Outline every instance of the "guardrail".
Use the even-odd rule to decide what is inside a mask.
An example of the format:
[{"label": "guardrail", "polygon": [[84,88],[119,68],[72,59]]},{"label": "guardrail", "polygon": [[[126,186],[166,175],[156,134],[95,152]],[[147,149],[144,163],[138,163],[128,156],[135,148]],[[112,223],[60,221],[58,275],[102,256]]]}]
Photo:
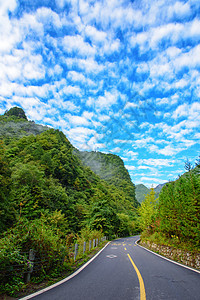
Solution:
[{"label": "guardrail", "polygon": [[[19,264],[13,264],[5,267],[0,267],[0,279],[4,280],[8,276],[13,276],[21,274],[21,276],[27,284],[30,281],[32,273],[38,273],[42,270],[49,269],[49,261],[45,255],[39,254],[32,249],[27,252],[21,252],[19,255],[23,262]],[[84,254],[90,252],[102,242],[108,238],[104,236],[100,239],[94,239],[87,242],[85,241],[81,244],[76,244],[68,249],[66,253],[65,252],[59,257],[55,257],[55,266],[59,265],[63,265],[66,258],[72,261],[75,261],[80,258],[84,256]]]}]

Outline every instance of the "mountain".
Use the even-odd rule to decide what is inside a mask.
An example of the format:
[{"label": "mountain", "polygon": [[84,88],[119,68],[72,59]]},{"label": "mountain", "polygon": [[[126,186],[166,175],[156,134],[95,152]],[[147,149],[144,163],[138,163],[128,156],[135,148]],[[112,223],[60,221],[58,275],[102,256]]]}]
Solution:
[{"label": "mountain", "polygon": [[25,218],[29,221],[39,219],[43,216],[50,216],[59,212],[63,215],[64,220],[62,226],[67,233],[77,233],[87,226],[92,230],[101,230],[106,235],[110,235],[117,234],[122,236],[133,234],[137,229],[135,219],[137,217],[136,208],[139,205],[135,198],[135,188],[130,179],[129,173],[125,168],[122,160],[117,155],[108,155],[100,153],[89,153],[78,151],[69,141],[64,134],[60,131],[37,125],[33,122],[28,120],[23,112],[16,109],[6,112],[0,119],[1,126],[0,139],[0,155],[0,231],[1,233],[14,226],[19,218]]},{"label": "mountain", "polygon": [[[149,193],[150,193],[150,189],[148,189],[145,185],[141,184],[139,184],[135,186],[136,190],[135,193],[136,191],[136,198],[139,203],[140,203],[144,200],[146,195]],[[155,193],[155,197],[158,198],[159,194],[161,191],[164,185],[165,187],[166,183],[162,184],[160,184],[154,188]]]},{"label": "mountain", "polygon": [[43,132],[49,129],[49,127],[36,124],[35,123],[34,121],[28,121],[28,120],[23,109],[16,107],[14,107],[4,113],[4,115],[0,115],[0,138],[5,140],[3,141],[6,143],[10,143],[8,142],[12,140],[21,138],[25,136],[41,134]]},{"label": "mountain", "polygon": [[138,184],[137,186],[136,184],[136,198],[139,203],[141,203],[145,198],[145,197],[150,191],[146,186],[142,184]]},{"label": "mountain", "polygon": [[105,154],[100,152],[96,152],[92,151],[93,152],[81,151],[75,150],[75,153],[80,159],[84,165],[89,167],[92,171],[109,184],[113,185],[118,188],[122,189],[125,193],[130,201],[137,207],[139,203],[136,199],[135,194],[135,186],[132,182],[129,174],[126,168],[125,168],[123,160],[119,156],[111,154]]},{"label": "mountain", "polygon": [[165,186],[167,182],[166,183],[160,184],[154,188],[154,190],[157,196],[158,193],[158,196],[160,192],[163,187]]}]

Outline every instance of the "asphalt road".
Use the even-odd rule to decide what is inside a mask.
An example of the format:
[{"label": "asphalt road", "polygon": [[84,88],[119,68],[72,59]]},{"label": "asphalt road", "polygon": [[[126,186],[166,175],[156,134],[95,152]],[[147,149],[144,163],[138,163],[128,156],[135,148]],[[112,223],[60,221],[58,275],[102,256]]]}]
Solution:
[{"label": "asphalt road", "polygon": [[136,245],[135,242],[139,237],[132,237],[130,238],[120,239],[113,241],[85,268],[77,275],[68,281],[58,286],[32,298],[32,299],[37,300],[120,300],[132,299],[139,300],[159,300],[163,299],[178,300],[200,300],[200,274],[172,263],[155,255]]}]

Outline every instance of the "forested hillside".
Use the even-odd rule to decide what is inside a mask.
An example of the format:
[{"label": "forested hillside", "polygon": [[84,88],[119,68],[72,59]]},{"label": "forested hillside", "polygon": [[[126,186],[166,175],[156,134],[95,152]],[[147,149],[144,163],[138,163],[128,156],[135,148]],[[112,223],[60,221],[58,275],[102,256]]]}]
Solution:
[{"label": "forested hillside", "polygon": [[119,156],[111,154],[106,154],[99,152],[88,152],[84,151],[84,152],[76,150],[75,154],[80,158],[84,165],[88,166],[92,171],[109,184],[113,185],[124,192],[128,201],[134,202],[134,206],[137,207],[138,203],[135,196],[135,186],[132,182],[129,174],[127,170],[124,165],[123,160]]},{"label": "forested hillside", "polygon": [[[61,131],[37,125],[33,121],[28,121],[22,109],[14,108],[0,117],[1,130],[0,135],[0,237],[0,248],[4,250],[0,254],[0,273],[16,264],[24,265],[25,258],[21,255],[21,251],[28,251],[33,248],[41,257],[45,256],[48,260],[48,268],[52,269],[61,254],[68,251],[69,240],[75,240],[84,235],[86,239],[90,236],[106,235],[111,237],[115,235],[124,236],[133,234],[138,231],[137,218],[137,208],[138,203],[135,199],[135,190],[121,159],[114,156],[107,158],[104,154],[104,168],[115,170],[115,176],[102,179],[89,168],[86,163],[82,163],[77,151]],[[13,279],[21,281],[19,277],[14,277],[8,282],[9,277],[5,277],[5,282],[0,283],[0,289],[4,290],[5,284],[13,284]]]},{"label": "forested hillside", "polygon": [[[137,201],[140,203],[144,200],[146,195],[150,193],[151,189],[148,189],[145,185],[141,184],[139,184],[135,186],[135,192]],[[155,197],[157,198],[159,197],[159,193],[160,193],[163,187],[166,183],[162,184],[160,184],[155,187],[154,189],[155,193]]]},{"label": "forested hillside", "polygon": [[65,230],[68,232],[79,232],[83,226],[88,226],[92,229],[101,229],[107,234],[127,234],[134,231],[135,208],[137,204],[134,193],[134,185],[131,183],[129,175],[120,158],[113,156],[114,160],[103,155],[104,159],[104,168],[107,168],[106,162],[112,170],[117,170],[114,177],[109,177],[107,181],[102,180],[90,169],[82,164],[76,154],[76,149],[72,146],[63,133],[57,130],[42,128],[43,133],[39,134],[41,127],[27,120],[25,115],[22,111],[15,108],[1,116],[1,136],[2,140],[1,145],[1,206],[0,231],[2,232],[15,224],[19,217],[24,217],[30,219],[40,218],[41,214],[47,214],[59,211],[64,214],[66,219]]},{"label": "forested hillside", "polygon": [[136,198],[139,203],[143,203],[142,202],[145,198],[145,197],[149,192],[150,191],[146,186],[142,184],[139,184],[135,186],[135,188]]},{"label": "forested hillside", "polygon": [[0,115],[0,139],[3,139],[5,144],[6,144],[13,140],[14,139],[18,139],[32,134],[35,135],[39,134],[49,129],[47,126],[45,126],[39,125],[34,123],[34,121],[28,121],[26,116],[23,110],[17,107],[13,107],[8,111],[6,111],[4,115]]},{"label": "forested hillside", "polygon": [[198,159],[195,168],[191,168],[190,164],[186,163],[186,172],[175,181],[167,183],[160,192],[158,201],[156,201],[155,192],[152,188],[151,191],[146,197],[139,208],[140,218],[140,226],[143,231],[142,235],[142,239],[155,241],[159,244],[173,245],[173,246],[186,249],[190,249],[191,251],[200,250],[200,164]]}]

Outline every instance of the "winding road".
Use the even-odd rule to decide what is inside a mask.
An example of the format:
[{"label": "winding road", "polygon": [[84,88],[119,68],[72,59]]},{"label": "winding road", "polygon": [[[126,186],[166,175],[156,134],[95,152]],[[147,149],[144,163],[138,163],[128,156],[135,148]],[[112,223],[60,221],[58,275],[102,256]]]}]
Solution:
[{"label": "winding road", "polygon": [[194,271],[173,263],[154,254],[135,244],[139,236],[134,237],[119,239],[111,242],[80,272],[76,276],[72,276],[72,278],[45,291],[34,294],[22,299],[47,300],[124,300],[128,299],[143,300],[168,300],[200,300],[200,273]]}]

